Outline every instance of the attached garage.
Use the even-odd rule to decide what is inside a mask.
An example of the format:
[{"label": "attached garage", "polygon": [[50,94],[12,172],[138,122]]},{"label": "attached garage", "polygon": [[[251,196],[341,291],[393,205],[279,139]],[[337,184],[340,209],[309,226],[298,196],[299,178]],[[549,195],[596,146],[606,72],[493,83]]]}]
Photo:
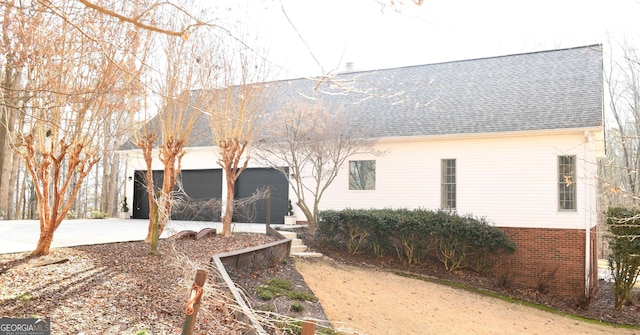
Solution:
[{"label": "attached garage", "polygon": [[[182,170],[178,178],[179,183],[175,186],[175,204],[172,210],[172,220],[209,221],[220,221],[220,200],[223,196],[222,190],[224,186],[222,169],[202,169],[200,170]],[[288,201],[288,183],[284,176],[277,170],[266,168],[246,169],[236,182],[235,197],[238,200],[252,196],[258,190],[265,189],[268,185],[271,191],[270,210],[271,223],[283,223],[284,217],[287,213]],[[146,171],[136,170],[135,174],[133,206],[133,218],[140,219],[148,219],[150,210],[146,185]],[[267,199],[261,199],[249,205],[241,206],[234,217],[234,222],[250,222],[263,223],[267,221]],[[153,170],[154,184],[157,190],[162,187],[164,172],[160,170]]]},{"label": "attached garage", "polygon": [[[172,219],[177,220],[212,221],[219,217],[218,209],[207,206],[207,202],[212,199],[220,199],[222,196],[222,169],[204,169],[202,170],[183,170],[178,177],[178,183],[174,189],[175,193],[175,204],[172,210]],[[146,171],[135,171],[133,218],[140,219],[148,219],[150,210],[148,200],[148,194],[146,184]],[[163,183],[164,171],[160,170],[154,170],[153,173],[154,184],[156,189],[160,189]]]},{"label": "attached garage", "polygon": [[[283,174],[275,169],[267,168],[250,168],[242,172],[235,185],[235,199],[241,199],[251,197],[257,190],[261,190],[269,186],[270,188],[270,223],[279,224],[284,223],[284,216],[287,215],[288,203],[288,183]],[[234,212],[233,222],[248,222],[263,223],[267,222],[267,199],[262,199],[253,204]]]}]

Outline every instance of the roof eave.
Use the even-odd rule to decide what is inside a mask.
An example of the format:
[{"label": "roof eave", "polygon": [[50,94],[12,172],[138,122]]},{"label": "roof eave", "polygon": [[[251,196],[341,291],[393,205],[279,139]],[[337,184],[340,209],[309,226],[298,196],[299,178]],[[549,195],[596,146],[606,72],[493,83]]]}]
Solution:
[{"label": "roof eave", "polygon": [[548,136],[555,135],[578,134],[582,134],[586,131],[595,133],[604,131],[604,126],[592,126],[590,127],[564,128],[554,129],[529,130],[494,132],[470,133],[443,134],[433,135],[403,136],[383,137],[379,138],[379,142],[397,142],[418,141],[441,140],[463,139],[486,138],[514,137],[529,136]]}]

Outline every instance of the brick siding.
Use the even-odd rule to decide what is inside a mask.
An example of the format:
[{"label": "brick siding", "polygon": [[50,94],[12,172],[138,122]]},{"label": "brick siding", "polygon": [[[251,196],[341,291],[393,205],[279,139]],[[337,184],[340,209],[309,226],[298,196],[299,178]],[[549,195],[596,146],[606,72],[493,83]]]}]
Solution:
[{"label": "brick siding", "polygon": [[[500,227],[518,247],[516,253],[502,258],[495,268],[497,277],[506,284],[512,283],[559,295],[567,298],[579,300],[585,298],[585,282],[584,278],[585,264],[585,231],[572,229],[549,229]],[[591,231],[591,275],[590,285],[593,290],[597,284],[597,239],[595,226]]]}]

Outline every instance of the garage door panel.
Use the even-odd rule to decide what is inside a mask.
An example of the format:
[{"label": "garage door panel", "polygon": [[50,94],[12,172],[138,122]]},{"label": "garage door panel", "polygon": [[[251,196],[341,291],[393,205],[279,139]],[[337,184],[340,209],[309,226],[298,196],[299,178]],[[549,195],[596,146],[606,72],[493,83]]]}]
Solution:
[{"label": "garage door panel", "polygon": [[[206,170],[182,170],[174,189],[175,195],[174,204],[172,210],[172,219],[177,220],[210,221],[218,221],[220,209],[216,204],[222,196],[222,169],[208,169]],[[146,184],[146,171],[135,171],[136,179],[134,193],[134,210],[133,217],[140,219],[149,219],[149,208]],[[164,171],[158,170],[153,171],[154,183],[156,189],[161,189],[163,182]],[[218,199],[218,201],[210,201],[213,199]]]},{"label": "garage door panel", "polygon": [[[276,224],[280,224],[284,222],[284,217],[287,213],[288,205],[288,182],[285,177],[280,171],[270,168],[253,168],[244,170],[236,182],[235,189],[235,199],[241,202],[242,199],[250,198],[257,190],[264,190],[268,186],[270,187],[271,199],[271,208],[270,223]],[[263,223],[267,222],[267,199],[262,199],[253,203],[242,205],[234,213],[234,222],[252,222]]]}]

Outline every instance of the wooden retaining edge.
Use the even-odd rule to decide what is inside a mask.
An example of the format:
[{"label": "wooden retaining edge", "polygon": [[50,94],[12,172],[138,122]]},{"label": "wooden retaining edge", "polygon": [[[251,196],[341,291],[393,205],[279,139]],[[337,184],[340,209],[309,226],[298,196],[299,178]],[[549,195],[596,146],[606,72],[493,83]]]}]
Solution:
[{"label": "wooden retaining edge", "polygon": [[282,258],[290,256],[290,253],[292,240],[286,238],[278,232],[270,227],[267,227],[267,235],[279,237],[279,241],[273,242],[260,246],[252,247],[230,252],[212,255],[211,262],[218,270],[220,282],[226,286],[228,292],[240,308],[240,310],[234,313],[234,317],[238,320],[249,325],[253,328],[246,331],[244,335],[268,335],[262,326],[258,321],[253,311],[248,305],[227,272],[226,266],[231,266],[236,268],[245,266],[249,264],[263,267],[266,264],[256,264],[257,255],[262,254],[262,259],[263,263],[266,255],[267,260],[279,262]]}]

